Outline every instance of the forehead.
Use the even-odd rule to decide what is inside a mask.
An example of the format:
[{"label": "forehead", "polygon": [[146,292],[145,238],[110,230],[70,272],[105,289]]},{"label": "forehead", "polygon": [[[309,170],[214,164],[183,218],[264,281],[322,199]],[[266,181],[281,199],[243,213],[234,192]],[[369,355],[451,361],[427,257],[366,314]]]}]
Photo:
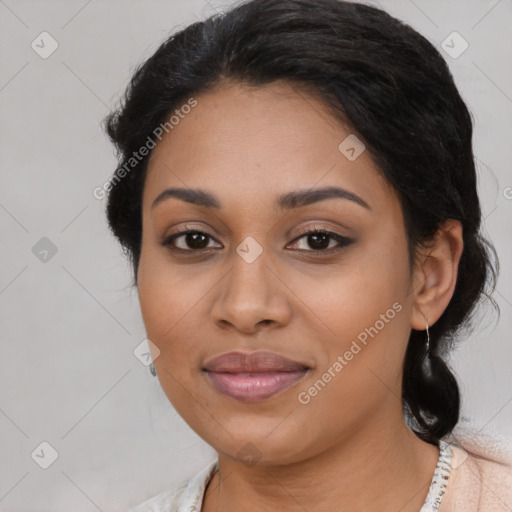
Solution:
[{"label": "forehead", "polygon": [[206,93],[194,96],[197,103],[187,114],[182,114],[177,124],[165,134],[153,151],[149,162],[144,195],[145,208],[163,188],[174,186],[206,189],[215,192],[218,197],[227,197],[246,205],[248,198],[260,202],[292,190],[333,185],[350,190],[374,204],[385,200],[390,188],[375,165],[368,151],[364,151],[352,162],[339,149],[340,144],[351,135],[351,130],[332,115],[321,99],[297,86],[281,82],[255,87],[234,83],[225,84]]}]

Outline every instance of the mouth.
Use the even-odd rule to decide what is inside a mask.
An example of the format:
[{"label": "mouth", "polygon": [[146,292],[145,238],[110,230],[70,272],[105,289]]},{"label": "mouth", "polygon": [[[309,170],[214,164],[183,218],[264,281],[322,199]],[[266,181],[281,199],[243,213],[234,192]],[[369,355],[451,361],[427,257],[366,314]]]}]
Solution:
[{"label": "mouth", "polygon": [[253,353],[231,352],[217,357],[207,362],[201,370],[206,373],[208,380],[217,391],[230,397],[243,402],[254,402],[266,399],[292,386],[302,380],[311,369],[308,365],[284,357],[274,352],[257,352]]}]

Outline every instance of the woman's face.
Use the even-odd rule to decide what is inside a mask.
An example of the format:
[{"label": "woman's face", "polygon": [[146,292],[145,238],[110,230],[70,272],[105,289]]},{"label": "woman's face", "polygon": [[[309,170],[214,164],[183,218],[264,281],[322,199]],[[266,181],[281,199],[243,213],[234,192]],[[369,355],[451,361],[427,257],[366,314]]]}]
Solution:
[{"label": "woman's face", "polygon": [[[297,462],[361,435],[367,439],[402,420],[401,383],[403,359],[410,330],[413,299],[404,223],[397,195],[378,172],[368,152],[350,137],[350,133],[331,117],[318,99],[285,84],[276,84],[252,89],[232,84],[195,97],[197,103],[156,146],[151,156],[143,196],[143,241],[138,276],[138,290],[147,336],[161,351],[154,364],[161,384],[173,406],[191,427],[217,451],[234,458],[268,464]],[[242,353],[215,366],[212,359],[233,352]],[[180,196],[169,193],[153,206],[153,202],[168,188],[183,190]],[[257,355],[269,351],[295,362],[287,365],[277,358]],[[339,189],[338,194],[320,193],[325,189]],[[332,235],[306,233],[315,230],[327,231]],[[207,202],[199,190],[214,198]]]}]

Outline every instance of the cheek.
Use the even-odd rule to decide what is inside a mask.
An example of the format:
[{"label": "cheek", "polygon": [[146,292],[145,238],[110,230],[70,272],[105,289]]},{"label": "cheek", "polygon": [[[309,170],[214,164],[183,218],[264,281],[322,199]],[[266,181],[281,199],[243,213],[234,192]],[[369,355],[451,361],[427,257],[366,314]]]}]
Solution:
[{"label": "cheek", "polygon": [[[338,267],[333,267],[329,274],[316,279],[301,277],[297,281],[294,290],[303,300],[310,312],[304,310],[304,315],[313,320],[318,319],[317,323],[323,334],[327,334],[326,343],[341,349],[360,333],[378,322],[377,329],[389,331],[389,325],[399,323],[397,310],[400,306],[393,306],[397,301],[403,308],[409,284],[408,264],[405,251],[390,248],[386,251],[373,246],[363,247],[353,253]],[[381,320],[381,314],[386,317]]]},{"label": "cheek", "polygon": [[196,378],[201,361],[210,351],[211,347],[208,336],[212,329],[208,327],[208,317],[212,295],[219,284],[219,271],[214,268],[200,270],[194,265],[180,265],[170,262],[165,250],[159,248],[143,247],[139,267],[138,292],[141,310],[147,336],[160,350],[160,357],[154,362],[159,376],[170,373],[178,382],[168,379],[160,379],[162,386],[168,395],[177,391],[175,387],[181,384],[189,388],[191,380]]},{"label": "cheek", "polygon": [[197,292],[189,282],[185,283],[179,273],[166,261],[164,252],[157,249],[149,248],[143,244],[138,273],[138,294],[142,316],[148,338],[156,344],[161,352],[159,361],[154,362],[156,366],[164,360],[175,360],[175,357],[168,357],[172,352],[175,356],[181,345],[172,341],[176,339],[176,333],[182,329],[182,322],[197,300]]},{"label": "cheek", "polygon": [[197,303],[204,291],[194,279],[188,278],[187,271],[176,265],[171,264],[164,248],[150,246],[149,242],[144,241],[142,248],[138,273],[138,294],[143,318],[147,330],[152,332],[155,337],[162,340],[171,339],[176,325]]},{"label": "cheek", "polygon": [[318,372],[317,379],[331,368],[331,375],[324,376],[330,382],[322,390],[323,400],[335,400],[351,407],[363,404],[368,405],[369,398],[389,393],[389,388],[397,390],[402,382],[400,378],[410,325],[409,267],[405,241],[395,240],[393,244],[384,245],[385,238],[376,235],[373,242],[353,256],[343,269],[332,275],[331,279],[320,287],[308,286],[307,304],[321,321],[323,338],[322,345],[328,355]]},{"label": "cheek", "polygon": [[138,291],[141,310],[147,336],[160,350],[160,354],[154,361],[160,385],[169,400],[182,417],[189,421],[196,417],[201,417],[201,407],[195,408],[196,401],[190,399],[194,394],[195,380],[199,371],[199,356],[204,339],[199,331],[203,322],[194,321],[202,305],[200,300],[206,291],[191,279],[186,277],[160,255],[158,250],[152,252],[142,250],[139,268]]},{"label": "cheek", "polygon": [[307,286],[307,304],[321,321],[323,339],[322,343],[328,354],[327,368],[336,362],[338,356],[346,355],[347,364],[343,371],[350,382],[362,384],[363,380],[377,381],[370,370],[383,375],[395,384],[396,376],[401,370],[410,327],[408,312],[410,307],[409,284],[409,264],[405,237],[396,236],[396,227],[390,226],[387,230],[383,225],[379,232],[368,236],[367,240],[345,260],[344,266],[319,287]]}]

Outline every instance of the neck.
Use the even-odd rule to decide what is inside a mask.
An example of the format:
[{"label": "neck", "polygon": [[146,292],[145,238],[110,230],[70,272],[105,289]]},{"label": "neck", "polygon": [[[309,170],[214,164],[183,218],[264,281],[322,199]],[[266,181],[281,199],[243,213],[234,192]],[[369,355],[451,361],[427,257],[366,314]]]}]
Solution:
[{"label": "neck", "polygon": [[344,509],[359,512],[370,510],[412,512],[418,512],[426,497],[439,454],[438,448],[419,439],[404,423],[400,416],[401,421],[391,426],[387,420],[388,429],[382,427],[382,422],[375,428],[360,429],[348,439],[311,458],[292,464],[283,465],[259,464],[249,467],[237,460],[219,454],[219,471],[215,474],[206,491],[202,511],[207,512],[230,510],[242,510],[249,512],[267,510],[306,510],[310,512],[326,512],[339,509],[342,502]]}]

